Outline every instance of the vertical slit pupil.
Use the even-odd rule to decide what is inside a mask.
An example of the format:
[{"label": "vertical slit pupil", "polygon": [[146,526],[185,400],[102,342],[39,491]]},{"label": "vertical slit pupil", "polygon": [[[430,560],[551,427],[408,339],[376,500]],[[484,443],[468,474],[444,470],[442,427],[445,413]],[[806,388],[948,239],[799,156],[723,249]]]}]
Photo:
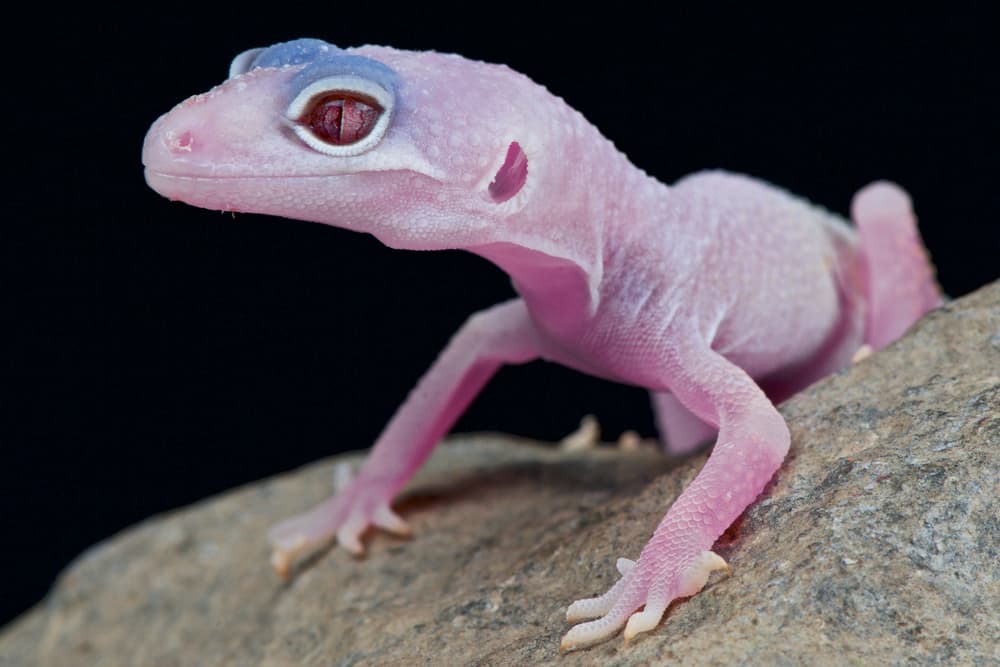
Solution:
[{"label": "vertical slit pupil", "polygon": [[370,134],[383,110],[376,102],[344,93],[338,93],[321,98],[312,108],[308,115],[307,121],[310,128],[317,137],[328,143],[336,145],[346,145],[354,143]]}]

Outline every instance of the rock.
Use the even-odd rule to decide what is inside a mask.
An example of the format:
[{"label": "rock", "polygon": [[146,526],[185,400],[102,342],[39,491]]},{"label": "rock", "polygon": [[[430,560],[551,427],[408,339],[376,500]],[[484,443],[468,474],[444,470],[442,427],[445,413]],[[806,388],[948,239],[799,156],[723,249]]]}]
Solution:
[{"label": "rock", "polygon": [[284,583],[270,571],[264,533],[269,524],[322,498],[329,490],[332,464],[328,461],[145,522],[87,552],[65,572],[46,601],[0,633],[0,665],[461,665],[636,665],[672,663],[719,665],[868,664],[998,664],[1000,656],[1000,282],[931,313],[904,340],[798,395],[782,407],[794,436],[791,454],[766,493],[720,541],[716,549],[731,563],[732,577],[713,576],[703,593],[673,605],[661,626],[625,647],[620,637],[585,651],[559,656],[566,604],[579,597],[603,592],[615,578],[616,557],[635,557],[671,501],[699,470],[706,455],[672,461],[647,448],[562,451],[501,436],[457,436],[441,447],[398,506],[418,535],[408,542],[382,534],[370,536],[368,557],[359,561],[339,550],[317,554]]}]

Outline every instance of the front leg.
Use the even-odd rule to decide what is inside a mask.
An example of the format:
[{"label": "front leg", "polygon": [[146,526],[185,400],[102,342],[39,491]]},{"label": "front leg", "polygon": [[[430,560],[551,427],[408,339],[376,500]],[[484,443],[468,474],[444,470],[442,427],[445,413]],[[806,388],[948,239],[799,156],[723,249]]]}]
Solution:
[{"label": "front leg", "polygon": [[408,526],[390,508],[390,502],[430,454],[434,447],[502,364],[526,362],[539,357],[539,338],[522,300],[506,302],[475,314],[465,323],[397,411],[380,436],[357,476],[331,497],[305,513],[280,522],[268,534],[274,549],[271,563],[284,577],[296,555],[336,535],[337,543],[358,555],[364,550],[359,537],[371,524],[396,533],[408,533]]},{"label": "front leg", "polygon": [[605,640],[625,625],[625,640],[656,627],[671,600],[692,595],[702,589],[711,571],[728,567],[709,547],[758,495],[776,472],[788,450],[791,436],[783,419],[758,385],[742,370],[691,336],[670,341],[662,367],[658,368],[674,396],[699,419],[720,430],[716,444],[704,468],[670,508],[635,563],[622,558],[617,566],[623,577],[601,597],[576,601],[566,610],[569,622],[601,617],[575,626],[563,637],[562,649],[571,650]]}]

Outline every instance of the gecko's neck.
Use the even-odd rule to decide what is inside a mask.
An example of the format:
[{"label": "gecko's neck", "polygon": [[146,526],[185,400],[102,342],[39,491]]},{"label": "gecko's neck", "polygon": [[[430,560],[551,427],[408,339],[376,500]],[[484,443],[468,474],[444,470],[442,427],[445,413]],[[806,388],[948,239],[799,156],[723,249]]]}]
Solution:
[{"label": "gecko's neck", "polygon": [[599,202],[591,202],[591,209],[579,211],[572,225],[571,243],[560,243],[558,238],[550,241],[499,241],[471,247],[467,249],[491,261],[507,273],[539,325],[554,333],[571,331],[591,318],[599,309],[601,289],[607,273],[615,271],[614,262],[632,254],[622,247],[635,242],[637,230],[655,221],[648,220],[656,209],[656,201],[666,194],[667,187],[632,167],[635,173],[617,188],[614,196]]},{"label": "gecko's neck", "polygon": [[544,328],[554,333],[567,331],[587,319],[593,312],[597,300],[596,287],[599,282],[600,265],[593,269],[584,269],[581,259],[557,256],[511,243],[500,242],[469,249],[494,263],[511,277],[514,287],[523,299],[536,322]]}]

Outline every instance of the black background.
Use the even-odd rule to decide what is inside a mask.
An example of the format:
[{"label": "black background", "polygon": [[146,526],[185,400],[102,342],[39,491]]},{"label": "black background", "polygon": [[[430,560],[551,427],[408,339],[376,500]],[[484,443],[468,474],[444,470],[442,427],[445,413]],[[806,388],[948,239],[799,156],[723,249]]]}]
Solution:
[{"label": "black background", "polygon": [[[639,165],[666,182],[699,168],[720,167],[761,176],[845,215],[853,191],[878,177],[896,180],[911,193],[945,291],[959,296],[1000,276],[1000,208],[996,179],[996,31],[986,12],[952,3],[938,12],[838,8],[827,13],[721,9],[715,2],[703,16],[681,8],[642,13],[615,2],[562,14],[503,3],[464,5],[464,9],[353,3],[349,6],[228,7],[226,15],[173,5],[7,25],[21,33],[6,52],[5,218],[2,226],[4,410],[0,475],[2,489],[0,624],[39,599],[60,569],[84,548],[142,518],[340,451],[368,447],[405,394],[467,315],[512,294],[505,275],[478,258],[457,253],[407,253],[388,250],[371,238],[315,224],[204,211],[165,201],[146,188],[138,159],[147,125],[177,102],[223,80],[231,57],[244,49],[302,36],[320,37],[343,46],[371,43],[455,52],[522,70],[579,109]],[[550,440],[564,436],[588,411],[598,414],[611,438],[628,427],[653,434],[645,394],[538,363],[502,371],[457,426],[461,430],[503,430]]]}]

